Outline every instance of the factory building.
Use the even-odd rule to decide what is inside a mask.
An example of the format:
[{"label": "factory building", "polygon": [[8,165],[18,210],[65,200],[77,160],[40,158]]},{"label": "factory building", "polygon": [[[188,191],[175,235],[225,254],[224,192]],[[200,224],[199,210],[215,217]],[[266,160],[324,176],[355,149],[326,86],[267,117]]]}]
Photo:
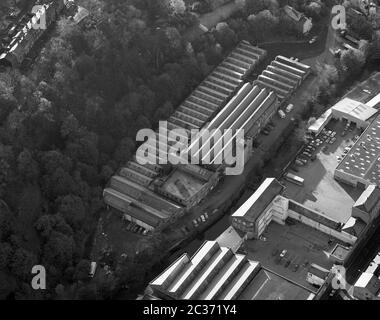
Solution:
[{"label": "factory building", "polygon": [[268,226],[273,221],[284,226],[286,219],[291,218],[331,236],[349,245],[353,245],[356,241],[356,237],[341,230],[341,224],[323,214],[306,207],[305,206],[290,199],[285,198],[281,194],[284,188],[275,178],[267,178],[260,186],[251,197],[247,199],[245,203],[231,216],[231,222],[232,226],[244,233],[248,239],[259,239]]},{"label": "factory building", "polygon": [[339,120],[345,121],[349,123],[353,123],[359,128],[365,129],[370,123],[372,118],[378,111],[378,110],[368,105],[352,99],[346,97],[338,102],[332,108],[331,106],[332,117]]},{"label": "factory building", "polygon": [[300,86],[302,82],[310,73],[311,67],[292,59],[282,56],[277,56],[274,61],[271,62],[270,66],[267,67],[254,83],[262,88],[266,88],[275,92],[280,102],[285,100]]},{"label": "factory building", "polygon": [[380,188],[375,185],[369,185],[366,189],[356,201],[352,209],[352,217],[360,219],[367,224],[371,223],[374,219],[378,217],[380,213]]},{"label": "factory building", "polygon": [[350,150],[341,161],[335,170],[334,177],[337,180],[350,185],[364,189],[372,184],[379,186],[380,184],[380,115],[378,115],[370,124],[355,143]]},{"label": "factory building", "polygon": [[[267,178],[254,194],[231,216],[232,226],[228,228],[214,241],[206,241],[191,257],[187,254],[182,255],[148,284],[142,299],[165,299],[229,300],[238,299],[246,300],[263,299],[313,299],[317,291],[315,285],[322,287],[334,265],[343,263],[357,238],[342,231],[339,223],[325,216],[281,195],[284,188],[275,178]],[[278,259],[292,262],[292,272],[284,272],[284,267],[272,256],[281,254]],[[308,267],[299,269],[298,263],[308,260]],[[297,259],[293,258],[296,251]],[[321,253],[320,247],[325,248]],[[286,252],[292,250],[293,254]]]},{"label": "factory building", "polygon": [[152,295],[161,299],[204,300],[233,300],[237,299],[241,293],[258,272],[260,269],[260,264],[254,261],[250,261],[245,255],[233,253],[231,249],[227,247],[221,247],[217,241],[206,241],[191,258],[185,253],[156,278],[150,282],[147,290]]},{"label": "factory building", "polygon": [[[7,35],[0,40],[3,48],[0,48],[0,66],[11,67],[19,67],[32,50],[36,43],[47,30],[56,20],[65,7],[64,0],[56,0],[46,4],[44,4],[33,14],[26,14],[19,19],[16,23],[12,24],[8,27]],[[45,18],[46,26],[39,27],[40,19],[43,15]]]},{"label": "factory building", "polygon": [[[148,230],[164,226],[183,214],[187,209],[200,202],[217,183],[219,178],[219,173],[196,165],[182,165],[160,164],[168,161],[165,157],[173,143],[167,140],[168,130],[181,129],[185,141],[191,138],[190,130],[203,128],[229,101],[242,86],[245,78],[261,61],[266,55],[265,50],[252,46],[246,41],[241,41],[228,57],[209,74],[206,78],[175,111],[167,121],[167,128],[156,131],[156,141],[149,139],[144,143],[149,149],[148,154],[154,162],[141,165],[141,159],[136,155],[112,177],[103,194],[105,203],[121,212],[126,219]],[[245,92],[252,88],[245,86],[238,92]],[[243,94],[238,98],[243,100]]]},{"label": "factory building", "polygon": [[259,86],[246,83],[230,101],[213,119],[206,127],[208,134],[200,135],[197,140],[192,142],[191,149],[194,145],[199,146],[193,156],[199,156],[201,163],[218,164],[217,160],[222,159],[222,154],[226,148],[232,147],[236,134],[227,137],[224,133],[226,129],[235,133],[238,130],[243,130],[244,134],[250,132],[250,138],[255,137],[266,124],[270,118],[277,110],[279,105],[277,97],[275,93],[265,88],[260,88]]}]

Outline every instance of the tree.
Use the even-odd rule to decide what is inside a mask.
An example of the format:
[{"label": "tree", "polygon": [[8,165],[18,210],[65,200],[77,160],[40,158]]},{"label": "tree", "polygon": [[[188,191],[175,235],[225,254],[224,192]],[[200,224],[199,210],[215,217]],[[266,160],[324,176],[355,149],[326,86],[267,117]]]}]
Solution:
[{"label": "tree", "polygon": [[76,265],[75,269],[74,278],[75,280],[84,281],[89,278],[90,265],[90,261],[88,260],[83,259]]},{"label": "tree", "polygon": [[75,116],[72,114],[70,114],[70,115],[66,117],[62,123],[61,130],[61,134],[63,138],[78,134],[79,132],[79,123]]},{"label": "tree", "polygon": [[229,27],[227,23],[222,22],[217,24],[216,29],[216,40],[220,43],[223,48],[228,50],[229,49],[234,45],[235,45],[237,41],[237,37],[234,31]]},{"label": "tree", "polygon": [[184,14],[186,10],[186,6],[183,0],[170,0],[170,5],[172,9],[174,14]]},{"label": "tree", "polygon": [[4,242],[0,242],[0,270],[4,269],[9,266],[11,259],[12,252],[12,248],[8,243]]},{"label": "tree", "polygon": [[120,143],[115,153],[114,158],[118,163],[120,163],[124,164],[131,158],[135,148],[135,142],[130,138],[124,138]]},{"label": "tree", "polygon": [[34,160],[30,151],[26,149],[19,154],[19,155],[17,159],[18,166],[18,170],[19,174],[23,177],[24,180],[29,181],[34,181],[38,178],[39,174],[39,172],[38,163]]},{"label": "tree", "polygon": [[312,1],[309,5],[306,6],[305,10],[308,16],[312,17],[314,19],[318,20],[320,17],[322,11],[322,7],[320,3]]},{"label": "tree", "polygon": [[86,216],[86,209],[85,205],[80,197],[70,194],[57,199],[58,207],[58,212],[64,217],[66,222],[75,229],[79,229],[84,220]]},{"label": "tree", "polygon": [[347,22],[349,27],[353,32],[357,34],[360,39],[371,40],[372,40],[373,35],[373,31],[371,23],[368,21],[366,17],[359,15],[355,15],[354,17],[348,16]]},{"label": "tree", "polygon": [[16,249],[12,257],[11,256],[10,267],[12,274],[13,274],[23,280],[27,280],[30,278],[32,267],[37,264],[37,259],[34,253],[22,248],[17,248],[19,249]]},{"label": "tree", "polygon": [[354,49],[350,49],[352,50],[346,50],[342,53],[340,58],[340,62],[344,71],[348,77],[354,77],[358,75],[362,70],[363,65],[364,67],[365,59],[364,55],[361,51]]},{"label": "tree", "polygon": [[72,237],[68,236],[56,231],[53,231],[44,246],[43,254],[43,258],[46,263],[55,267],[59,270],[63,271],[66,267],[71,265],[74,253],[75,243]]},{"label": "tree", "polygon": [[43,215],[36,221],[35,226],[36,229],[40,234],[43,238],[48,239],[51,235],[53,231],[55,231],[68,235],[72,235],[73,231],[69,225],[68,225],[64,219],[61,214],[49,214],[47,215]]}]

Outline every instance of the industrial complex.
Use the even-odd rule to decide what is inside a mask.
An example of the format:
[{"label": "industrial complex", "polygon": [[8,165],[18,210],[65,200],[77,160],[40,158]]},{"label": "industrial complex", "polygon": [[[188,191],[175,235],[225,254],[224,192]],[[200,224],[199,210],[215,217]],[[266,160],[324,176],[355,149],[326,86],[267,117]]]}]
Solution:
[{"label": "industrial complex", "polygon": [[[283,193],[284,187],[275,178],[267,178],[261,185],[231,216],[231,226],[215,240],[205,242],[191,258],[184,253],[164,271],[150,282],[143,298],[148,299],[257,299],[313,299],[325,283],[335,266],[342,266],[361,235],[356,236],[345,230],[346,226],[323,214],[285,197]],[[367,221],[372,221],[379,216],[380,210],[379,188],[372,186],[365,190],[353,208],[351,213],[357,218],[367,219],[362,215],[371,214]],[[286,287],[286,293],[281,291]]]},{"label": "industrial complex", "polygon": [[[236,148],[236,134],[228,139],[224,136],[225,130],[243,130],[245,138],[244,143],[244,162],[248,161],[252,154],[253,140],[265,126],[287,98],[295,91],[310,72],[310,67],[295,60],[278,55],[260,76],[252,83],[246,82],[245,78],[267,56],[265,51],[242,41],[219,66],[214,69],[207,77],[177,109],[168,120],[166,128],[159,128],[156,134],[156,139],[144,142],[151,162],[147,163],[136,154],[135,159],[130,161],[113,176],[104,192],[105,203],[121,212],[126,219],[147,230],[152,230],[158,227],[162,227],[173,221],[199,202],[215,187],[224,171],[226,164],[219,160],[227,148]],[[200,158],[200,164],[164,164],[162,150],[168,153],[174,142],[178,145],[179,141],[169,142],[166,136],[169,130],[182,130],[185,142],[190,138],[192,129],[204,129],[212,133],[206,137],[201,133],[189,147],[198,146],[192,156]],[[223,135],[216,135],[219,131]]]}]

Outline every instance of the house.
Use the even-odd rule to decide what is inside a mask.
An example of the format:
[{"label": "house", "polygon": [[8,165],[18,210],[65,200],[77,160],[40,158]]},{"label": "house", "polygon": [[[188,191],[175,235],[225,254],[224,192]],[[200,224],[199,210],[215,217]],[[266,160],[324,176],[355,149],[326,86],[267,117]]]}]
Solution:
[{"label": "house", "polygon": [[292,7],[288,5],[286,5],[285,7],[284,5],[284,10],[287,15],[294,23],[297,30],[304,34],[307,34],[311,29],[313,24],[312,23],[312,19],[307,17],[302,13],[298,11]]}]

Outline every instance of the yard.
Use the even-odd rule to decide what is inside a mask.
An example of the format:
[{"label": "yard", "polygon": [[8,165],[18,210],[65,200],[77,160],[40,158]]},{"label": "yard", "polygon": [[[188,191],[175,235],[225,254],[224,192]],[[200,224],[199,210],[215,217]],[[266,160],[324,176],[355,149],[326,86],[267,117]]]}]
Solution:
[{"label": "yard", "polygon": [[[347,133],[344,137],[340,136],[345,126],[342,122],[332,121],[327,125],[327,130],[337,131],[336,136],[337,140],[332,144],[324,143],[315,150],[316,161],[310,161],[304,166],[297,167],[298,172],[292,172],[304,179],[304,186],[299,186],[284,180],[282,182],[286,187],[285,196],[326,215],[340,222],[345,223],[351,216],[351,208],[355,201],[359,196],[361,192],[353,188],[340,183],[334,179],[334,171],[338,163],[338,157],[343,155],[344,148],[353,144],[352,138],[359,133],[356,129]],[[327,150],[322,151],[323,146],[327,146]]]}]

